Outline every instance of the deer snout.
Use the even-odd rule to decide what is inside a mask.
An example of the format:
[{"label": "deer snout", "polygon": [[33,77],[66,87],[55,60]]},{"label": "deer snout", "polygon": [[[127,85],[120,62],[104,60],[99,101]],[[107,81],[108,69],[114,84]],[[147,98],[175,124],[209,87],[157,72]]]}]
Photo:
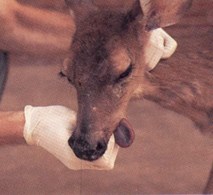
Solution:
[{"label": "deer snout", "polygon": [[[77,134],[78,131],[74,131],[74,132],[68,141],[69,144],[76,156],[81,159],[91,161],[97,160],[99,158],[104,154],[107,148],[107,137],[104,138],[96,137],[92,134],[87,134],[83,133]],[[113,133],[114,133],[115,141],[119,146],[124,148],[128,147],[133,143],[134,139],[135,136],[134,131],[131,125],[128,121],[128,120],[124,118],[122,119],[121,119],[117,126],[114,130]]]},{"label": "deer snout", "polygon": [[69,144],[72,149],[77,157],[84,160],[92,161],[96,160],[102,156],[105,152],[107,148],[107,144],[104,140],[100,140],[96,141],[88,139],[84,136],[76,137],[75,134],[73,134],[68,141]]}]

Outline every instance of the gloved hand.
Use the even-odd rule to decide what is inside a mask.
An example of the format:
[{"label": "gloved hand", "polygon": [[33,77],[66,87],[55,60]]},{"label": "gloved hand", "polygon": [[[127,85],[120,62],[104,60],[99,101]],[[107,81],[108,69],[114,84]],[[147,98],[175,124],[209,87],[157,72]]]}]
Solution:
[{"label": "gloved hand", "polygon": [[57,158],[65,165],[69,168],[75,170],[85,169],[108,170],[113,169],[115,160],[118,152],[118,147],[114,140],[114,136],[112,136],[108,144],[108,148],[104,155],[99,159],[92,162],[81,160],[77,158],[68,144],[68,140],[71,135],[76,123],[76,116],[75,112],[65,107],[61,106],[38,107],[26,106],[25,109],[25,118],[24,137],[27,143],[31,145],[35,145],[40,146],[52,154]]},{"label": "gloved hand", "polygon": [[148,44],[145,51],[145,63],[146,63],[148,67],[148,71],[149,71],[155,68],[155,67],[160,60],[161,59],[166,59],[170,57],[175,51],[177,47],[177,42],[168,34],[163,30],[163,29],[159,28],[150,32],[150,38],[148,42]]}]

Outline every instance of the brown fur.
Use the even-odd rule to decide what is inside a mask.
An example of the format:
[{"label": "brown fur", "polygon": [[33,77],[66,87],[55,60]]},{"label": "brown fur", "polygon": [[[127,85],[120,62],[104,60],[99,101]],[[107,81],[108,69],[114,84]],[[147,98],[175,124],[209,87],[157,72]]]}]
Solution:
[{"label": "brown fur", "polygon": [[[118,48],[121,48],[121,52],[126,51],[131,59],[131,63],[135,65],[136,56],[142,45],[138,45],[137,40],[137,31],[131,29],[127,26],[126,21],[129,20],[126,13],[121,13],[106,11],[99,11],[89,15],[88,19],[80,22],[73,40],[71,48],[70,61],[66,75],[72,83],[77,89],[79,105],[77,128],[75,132],[76,137],[88,135],[88,142],[95,145],[98,140],[103,139],[107,143],[110,137],[120,120],[125,117],[125,111],[127,104],[139,82],[136,81],[144,79],[141,77],[137,77],[138,71],[143,68],[143,66],[139,67],[133,71],[132,77],[124,81],[119,82],[120,76],[130,64],[122,68],[122,64],[118,73],[117,68],[118,64],[113,64],[112,55]],[[129,46],[128,44],[131,39],[131,43]],[[136,87],[130,87],[130,85]]]},{"label": "brown fur", "polygon": [[[213,86],[213,81],[211,78],[213,68],[208,65],[200,66],[192,61],[188,60],[188,64],[180,64],[162,65],[157,68],[151,73],[145,71],[143,63],[143,49],[146,44],[145,37],[148,37],[145,32],[142,32],[143,26],[140,24],[141,29],[134,27],[134,24],[127,20],[128,16],[123,14],[117,14],[118,12],[113,13],[101,11],[97,15],[90,16],[84,21],[79,23],[72,47],[72,53],[79,53],[74,59],[73,65],[76,61],[79,64],[71,67],[77,67],[82,70],[82,63],[87,69],[85,74],[89,75],[92,79],[91,83],[96,86],[98,85],[94,75],[97,68],[103,70],[103,67],[99,68],[100,64],[99,61],[106,61],[111,56],[114,51],[113,48],[127,47],[127,49],[136,55],[131,57],[131,61],[137,61],[134,66],[136,70],[141,67],[140,74],[141,80],[141,90],[138,90],[136,94],[156,102],[163,106],[185,115],[193,120],[198,127],[202,130],[212,132],[213,116],[212,118],[213,102],[213,91],[211,86]],[[111,82],[113,72],[111,68],[113,65],[105,63],[101,65],[110,72],[105,74],[107,82]],[[111,41],[108,39],[116,39],[116,44],[111,48],[106,46]],[[131,25],[131,30],[127,30],[122,26],[127,25]],[[75,49],[77,47],[81,47],[80,52]],[[140,55],[137,54],[139,48]],[[91,58],[92,54],[96,55],[92,58]],[[142,94],[138,94],[138,91],[142,92]],[[101,73],[101,77],[103,80],[103,76]],[[94,88],[93,85],[90,90]]]},{"label": "brown fur", "polygon": [[147,78],[150,82],[155,88],[154,92],[145,94],[145,98],[152,100],[167,108],[171,109],[190,118],[194,121],[198,128],[204,132],[212,134],[213,132],[213,88],[212,90],[213,82],[212,78],[213,71],[213,67],[209,66],[209,64],[203,64],[201,67],[200,64],[195,62],[189,58],[188,60],[188,64],[181,64],[181,58],[184,56],[180,54],[176,57],[180,59],[180,63],[176,64],[172,63],[168,64],[165,62],[158,67],[151,73],[147,73]]},{"label": "brown fur", "polygon": [[[201,131],[212,134],[213,130],[213,89],[212,91],[213,81],[211,78],[213,74],[213,70],[212,66],[207,64],[200,66],[194,61],[189,59],[187,64],[181,64],[181,53],[177,56],[180,60],[179,64],[174,63],[168,64],[164,62],[153,71],[148,73],[146,70],[146,64],[144,64],[144,51],[150,34],[144,30],[155,28],[166,21],[158,21],[155,25],[151,24],[147,29],[147,18],[141,13],[139,13],[137,7],[133,7],[129,13],[123,10],[112,9],[108,10],[100,9],[90,12],[86,18],[79,18],[77,24],[77,30],[71,47],[70,62],[64,71],[66,75],[72,83],[77,88],[79,106],[77,127],[72,138],[72,144],[74,151],[78,148],[83,147],[80,141],[84,141],[85,147],[89,145],[93,147],[102,140],[107,141],[115,129],[116,124],[125,116],[125,112],[128,101],[134,97],[142,97],[154,101],[164,107],[171,109],[192,119]],[[114,61],[109,61],[114,52],[124,52],[116,56],[128,55],[124,60],[123,71],[125,72],[127,65],[128,59],[130,59],[133,69],[130,75],[120,82],[116,82],[116,78],[120,77],[115,67]],[[176,13],[180,15],[182,11],[188,7],[190,2],[177,9]],[[118,65],[121,72],[123,65]],[[164,19],[163,15],[158,15]]]}]

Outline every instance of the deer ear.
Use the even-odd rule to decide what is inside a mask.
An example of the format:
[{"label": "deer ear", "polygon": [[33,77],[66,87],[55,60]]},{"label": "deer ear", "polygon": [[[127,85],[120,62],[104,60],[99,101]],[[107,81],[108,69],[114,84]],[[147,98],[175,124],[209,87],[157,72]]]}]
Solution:
[{"label": "deer ear", "polygon": [[140,16],[144,15],[143,14],[139,0],[138,0],[134,2],[131,9],[128,13],[126,17],[126,19],[125,23],[128,24],[136,20],[140,20]]},{"label": "deer ear", "polygon": [[162,27],[168,26],[176,23],[184,14],[190,7],[192,3],[192,0],[144,0],[140,0],[141,8],[142,8],[145,19],[145,30],[149,31],[157,28]]}]

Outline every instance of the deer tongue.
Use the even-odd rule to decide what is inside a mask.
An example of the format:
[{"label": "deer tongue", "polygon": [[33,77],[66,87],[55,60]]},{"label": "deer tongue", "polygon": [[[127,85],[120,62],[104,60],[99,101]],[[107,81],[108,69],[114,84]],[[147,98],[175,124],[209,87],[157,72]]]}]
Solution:
[{"label": "deer tongue", "polygon": [[119,146],[124,148],[128,147],[133,143],[135,135],[134,131],[132,127],[128,121],[126,120],[128,119],[123,118],[119,123],[114,132],[115,140],[115,141]]}]

